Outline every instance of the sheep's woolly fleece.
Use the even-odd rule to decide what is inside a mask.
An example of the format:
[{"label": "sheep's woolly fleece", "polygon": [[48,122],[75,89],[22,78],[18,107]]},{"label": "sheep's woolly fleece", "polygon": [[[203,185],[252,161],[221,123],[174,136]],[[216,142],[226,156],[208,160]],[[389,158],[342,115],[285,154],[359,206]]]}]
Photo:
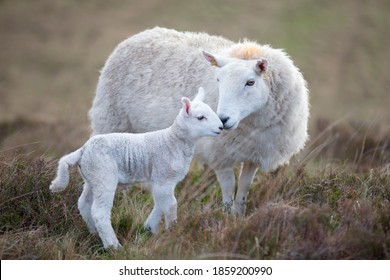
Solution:
[{"label": "sheep's woolly fleece", "polygon": [[[294,64],[291,58],[282,50],[250,41],[235,43],[222,37],[209,35],[204,33],[181,32],[157,27],[130,37],[118,45],[106,62],[101,72],[93,105],[89,113],[93,134],[116,132],[140,132],[151,131],[167,127],[171,124],[180,108],[176,104],[177,96],[193,94],[199,86],[203,86],[207,94],[205,102],[220,114],[224,114],[223,109],[245,116],[234,130],[224,132],[219,138],[205,138],[199,141],[195,153],[197,158],[206,163],[216,171],[221,187],[231,193],[234,189],[234,179],[233,166],[238,163],[248,163],[256,165],[263,171],[268,171],[288,163],[291,157],[302,149],[308,137],[307,131],[309,111],[308,92],[306,83],[300,71]],[[247,94],[249,99],[252,95],[244,92],[244,84],[241,92],[233,93],[244,102],[233,101],[222,106],[221,101],[228,95],[233,95],[232,90],[217,82],[216,76],[222,75],[229,66],[213,67],[203,56],[203,50],[234,63],[238,66],[221,78],[228,81],[232,85],[238,85],[245,71],[253,71],[252,63],[259,59],[266,59],[268,63],[267,71],[262,73],[263,81],[257,80],[256,85],[262,86],[263,91],[258,93],[266,102],[247,115],[241,112],[249,110],[243,98]],[[223,194],[225,203],[232,196]],[[230,175],[221,175],[229,169]],[[248,102],[253,107],[256,102]],[[251,177],[245,181],[251,182]]]}]

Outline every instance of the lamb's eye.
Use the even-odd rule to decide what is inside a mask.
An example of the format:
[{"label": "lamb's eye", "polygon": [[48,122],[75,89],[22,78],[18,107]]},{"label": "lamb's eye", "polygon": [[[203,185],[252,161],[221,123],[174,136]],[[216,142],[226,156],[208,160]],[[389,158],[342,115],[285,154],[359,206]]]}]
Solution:
[{"label": "lamb's eye", "polygon": [[206,119],[204,116],[199,116],[196,118],[200,121]]},{"label": "lamb's eye", "polygon": [[255,83],[255,81],[253,80],[249,80],[246,82],[246,86],[253,86]]},{"label": "lamb's eye", "polygon": [[217,78],[217,82],[219,82],[219,78]]}]

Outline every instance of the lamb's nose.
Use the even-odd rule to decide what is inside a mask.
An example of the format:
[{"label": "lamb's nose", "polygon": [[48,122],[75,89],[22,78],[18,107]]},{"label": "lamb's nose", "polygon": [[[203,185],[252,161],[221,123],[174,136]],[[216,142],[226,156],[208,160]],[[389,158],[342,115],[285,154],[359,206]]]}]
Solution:
[{"label": "lamb's nose", "polygon": [[220,119],[224,125],[225,125],[225,124],[229,119],[229,117],[227,117],[221,116]]}]

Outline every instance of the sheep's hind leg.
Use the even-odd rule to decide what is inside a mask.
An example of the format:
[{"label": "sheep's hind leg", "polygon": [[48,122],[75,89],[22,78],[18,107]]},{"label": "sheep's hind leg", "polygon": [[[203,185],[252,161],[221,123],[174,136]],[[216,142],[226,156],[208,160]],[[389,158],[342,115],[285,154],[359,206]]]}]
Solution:
[{"label": "sheep's hind leg", "polygon": [[241,215],[245,213],[246,205],[245,205],[248,192],[248,191],[258,167],[258,165],[250,162],[246,162],[242,165],[238,181],[238,187],[236,197],[234,202],[233,211],[233,212],[238,214]]},{"label": "sheep's hind leg", "polygon": [[93,201],[91,209],[91,215],[95,224],[97,230],[105,248],[112,247],[116,249],[121,246],[116,236],[111,223],[111,212],[113,204],[117,182],[110,182],[113,184],[101,189],[93,189]]},{"label": "sheep's hind leg", "polygon": [[88,228],[91,233],[97,233],[97,230],[94,222],[91,215],[91,208],[93,200],[93,196],[91,186],[85,181],[83,188],[83,191],[78,201],[78,208],[83,219],[87,225]]}]

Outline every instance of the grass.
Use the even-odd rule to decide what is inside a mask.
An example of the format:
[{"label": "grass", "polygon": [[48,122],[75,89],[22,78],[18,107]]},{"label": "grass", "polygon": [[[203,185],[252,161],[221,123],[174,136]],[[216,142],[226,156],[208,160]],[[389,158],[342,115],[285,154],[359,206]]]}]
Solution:
[{"label": "grass", "polygon": [[246,216],[239,217],[221,212],[220,207],[221,195],[214,176],[209,170],[194,166],[185,180],[177,187],[176,194],[178,201],[178,225],[166,232],[162,227],[156,236],[149,235],[142,226],[152,207],[150,194],[136,187],[126,192],[118,191],[115,200],[112,217],[113,226],[123,246],[122,250],[116,252],[103,249],[99,237],[89,234],[77,210],[77,199],[81,191],[81,179],[73,169],[70,186],[63,193],[54,195],[49,192],[48,187],[54,176],[56,163],[42,156],[34,159],[20,157],[10,161],[5,158],[0,159],[0,212],[0,259],[206,259],[210,258],[275,259],[386,259],[390,257],[390,174],[387,166],[371,168],[368,172],[346,172],[345,166],[333,166],[313,173],[301,165],[291,166],[272,173],[256,177],[249,196]]}]

